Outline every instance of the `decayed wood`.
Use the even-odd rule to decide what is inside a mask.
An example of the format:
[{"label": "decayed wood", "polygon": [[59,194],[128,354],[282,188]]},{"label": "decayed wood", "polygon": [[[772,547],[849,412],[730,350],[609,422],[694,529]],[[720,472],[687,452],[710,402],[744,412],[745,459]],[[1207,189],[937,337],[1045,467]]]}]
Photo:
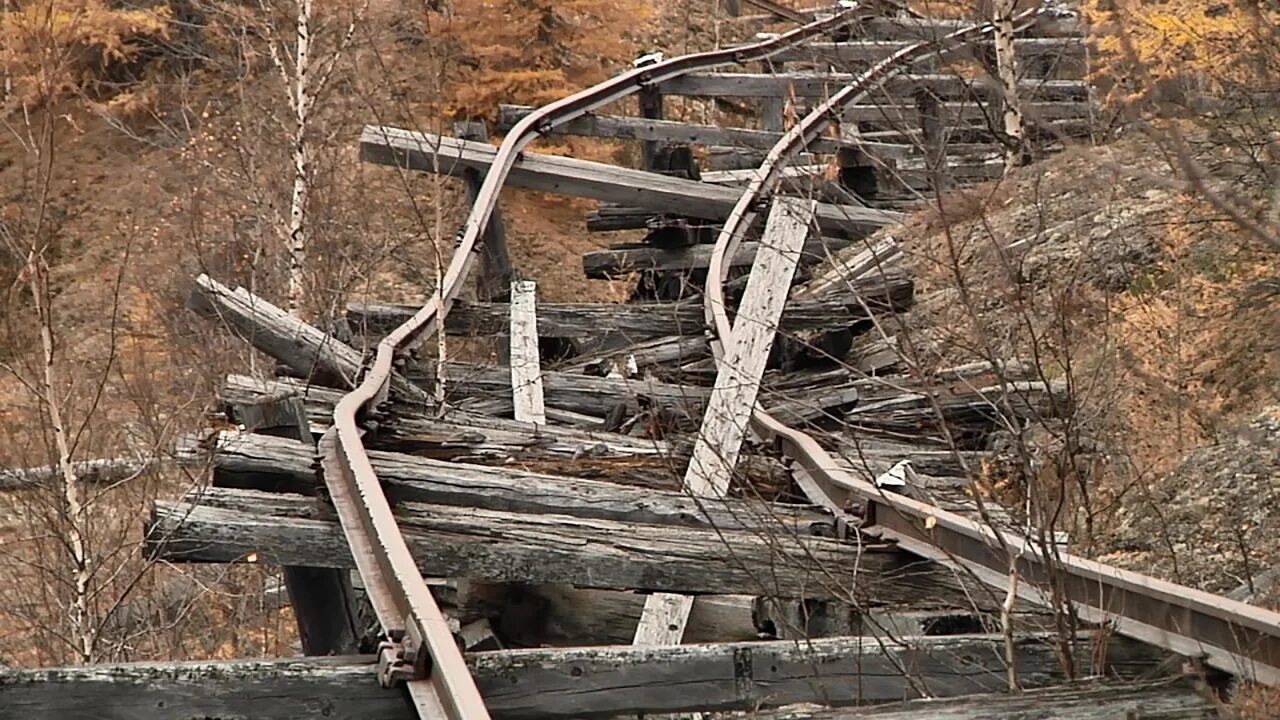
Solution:
[{"label": "decayed wood", "polygon": [[[932,563],[920,561],[883,546],[850,544],[818,537],[789,537],[785,534],[641,524],[546,514],[531,515],[401,501],[395,507],[395,517],[423,575],[503,582],[564,583],[587,587],[701,594],[750,594],[837,599],[850,596],[865,604],[895,604],[951,607],[968,601],[957,577]],[[213,488],[187,500],[155,502],[147,532],[146,555],[172,562],[230,563],[252,556],[260,563],[347,568],[354,564],[341,530],[322,504],[301,496]]]},{"label": "decayed wood", "polygon": [[[694,124],[672,121],[590,114],[555,129],[555,134],[563,134],[633,140],[673,142],[703,145],[720,145],[737,146],[767,150],[772,148],[782,137],[781,132]],[[533,111],[532,107],[512,105],[499,105],[498,128],[504,131],[508,130],[524,117]],[[841,148],[858,146],[854,143],[836,138],[822,137],[807,146],[811,153],[831,153]]]},{"label": "decayed wood", "polygon": [[[868,63],[880,61],[914,43],[912,40],[855,40],[842,42],[819,42],[809,43],[784,50],[774,57],[784,62]],[[1020,38],[1015,41],[1015,47],[1019,56],[1029,58],[1058,57],[1078,62],[1083,61],[1085,49],[1083,39],[1079,37],[1058,37],[1054,38]]]},{"label": "decayed wood", "polygon": [[[662,83],[663,92],[673,95],[724,97],[775,97],[793,95],[797,97],[826,97],[857,79],[858,75],[846,73],[692,73]],[[995,97],[999,91],[983,82],[977,82],[952,74],[920,75],[898,75],[872,93],[874,98],[907,99],[922,91],[928,91],[943,100],[975,97],[984,98]],[[1088,84],[1078,80],[1057,80],[1025,79],[1019,82],[1019,90],[1027,99],[1046,100],[1071,99],[1087,107]],[[1085,117],[1087,112],[1083,112],[1071,117]]]},{"label": "decayed wood", "polygon": [[[653,337],[700,334],[706,329],[704,311],[698,302],[652,302],[626,304],[538,303],[538,336],[577,339],[598,337],[605,328],[624,337],[638,340]],[[876,277],[842,279],[837,287],[833,282],[828,296],[807,300],[790,300],[784,309],[781,324],[783,332],[817,329],[864,317],[862,302],[872,303],[872,307],[904,309],[910,302],[914,288],[912,279],[906,272],[889,268],[886,261],[884,274]],[[446,330],[454,334],[481,336],[503,334],[510,314],[510,305],[503,303],[468,303],[458,300],[446,319]],[[373,338],[384,334],[408,319],[419,307],[411,305],[388,305],[354,302],[347,305],[347,317],[350,324]]]},{"label": "decayed wood", "polygon": [[[282,362],[302,377],[344,388],[351,388],[362,366],[363,356],[356,350],[242,288],[232,289],[202,274],[196,279],[196,286],[188,300],[188,306],[202,315],[219,318],[229,329],[261,351]],[[429,395],[397,374],[393,374],[391,382],[392,392],[405,399],[423,404],[431,404]]]},{"label": "decayed wood", "polygon": [[[778,324],[797,265],[799,252],[811,228],[816,202],[777,197],[769,215],[760,249],[735,319],[732,336],[725,341],[726,348],[683,484],[693,496],[724,497],[728,492]],[[647,600],[634,640],[636,645],[662,645],[680,643],[694,602],[693,598],[658,592]]]},{"label": "decayed wood", "polygon": [[[480,243],[481,255],[481,267],[476,279],[477,297],[483,300],[495,300],[503,297],[508,292],[512,274],[512,268],[506,238],[504,224],[500,206],[494,206]],[[487,142],[489,138],[486,126],[483,122],[461,121],[454,124],[454,134],[465,140]],[[483,182],[483,174],[473,170],[464,174],[467,201],[469,205],[474,204]]]},{"label": "decayed wood", "polygon": [[[355,595],[348,572],[328,567],[287,566],[283,568],[284,580],[293,609],[304,655],[341,655],[357,652],[361,632],[356,619],[358,615]],[[297,393],[282,393],[242,405],[239,410],[249,433],[263,433],[255,436],[295,445],[314,453],[313,439],[302,398]]]},{"label": "decayed wood", "polygon": [[[159,466],[160,462],[158,458],[106,458],[71,463],[77,481],[88,484],[102,485],[127,481]],[[62,468],[55,465],[50,466],[10,469],[0,469],[0,491],[8,491],[34,489],[44,486],[52,482],[62,482]]]},{"label": "decayed wood", "polygon": [[[774,504],[734,499],[695,499],[682,492],[644,488],[528,471],[507,466],[496,467],[435,460],[398,453],[370,450],[370,460],[390,500],[445,504],[509,512],[565,514],[578,517],[702,528],[750,529],[809,534],[813,532],[829,533],[831,517],[808,506]],[[216,486],[255,489],[304,490],[317,484],[314,447],[288,439],[223,431],[206,443],[204,449],[188,448],[183,459],[202,463],[210,460],[214,469]]]},{"label": "decayed wood", "polygon": [[[740,195],[735,190],[706,184],[691,180],[564,157],[541,155],[526,151],[507,177],[507,186],[516,187],[652,208],[660,211],[714,220],[726,218]],[[468,168],[487,171],[496,153],[496,148],[488,145],[393,128],[368,126],[364,130],[361,139],[362,158],[368,161],[422,171],[458,175]],[[835,235],[862,237],[882,226],[901,222],[902,216],[897,213],[866,208],[822,204],[818,211],[819,224],[823,231]]]},{"label": "decayed wood", "polygon": [[[533,647],[543,644],[565,647],[608,644],[631,644],[648,595],[640,593],[576,588],[565,585],[524,586],[519,602],[513,602],[500,621],[513,630],[525,630]],[[754,597],[742,595],[703,595],[698,597],[688,621],[684,640],[688,642],[726,642],[757,640],[761,638],[753,614]]]},{"label": "decayed wood", "polygon": [[[363,440],[369,448],[412,453],[442,460],[517,467],[529,471],[545,471],[564,476],[605,479],[617,483],[677,490],[691,451],[693,440],[671,435],[669,441],[554,425],[536,426],[511,420],[450,409],[442,418],[424,414],[405,404],[391,403],[387,417]],[[327,422],[341,393],[326,388],[308,387],[288,378],[268,382],[242,376],[229,376],[219,395],[226,402],[292,387],[306,395],[308,416],[313,424]],[[786,489],[790,478],[779,462],[762,456],[744,457],[737,470],[745,485],[769,498]],[[277,487],[302,493],[308,489],[284,480]]]},{"label": "decayed wood", "polygon": [[[668,271],[686,271],[704,269],[709,265],[713,245],[700,244],[687,247],[671,248],[661,248],[647,245],[627,246],[616,246],[607,250],[589,252],[583,255],[583,269],[586,276],[593,279],[607,279],[620,275],[641,270]],[[810,239],[804,245],[801,258],[802,264],[813,264],[849,246],[849,242],[827,237]],[[725,263],[731,267],[749,266],[753,263],[760,246],[758,242],[743,242],[730,260]]]},{"label": "decayed wood", "polygon": [[513,416],[515,420],[545,425],[546,419],[538,343],[536,307],[536,284],[531,281],[516,281],[511,284],[510,351],[510,378],[513,402]]},{"label": "decayed wood", "polygon": [[[467,660],[488,708],[495,718],[575,718],[695,710],[747,710],[806,702],[835,704],[900,702],[926,691],[938,699],[1004,690],[999,658],[1001,637],[983,636],[911,639],[902,646],[865,638],[818,639],[809,643],[781,642],[727,643],[655,648],[632,647],[518,650],[468,653]],[[196,717],[296,720],[321,715],[339,720],[413,720],[416,716],[399,689],[380,688],[372,656],[254,661],[111,665],[91,667],[0,671],[0,694],[6,700],[0,715],[27,720],[187,720]],[[1030,689],[1060,683],[1062,674],[1051,647],[1037,640],[1019,645],[1018,666]],[[1151,655],[1129,642],[1110,640],[1106,672],[1130,678],[1153,661]],[[1079,661],[1086,664],[1095,643],[1082,638],[1077,651]],[[974,720],[1010,716],[989,713],[985,715],[938,715],[947,720]],[[994,708],[1018,708],[1018,699],[1031,695],[992,699]],[[1084,714],[1079,720],[1099,720],[1101,716]],[[1166,699],[1187,691],[1166,691]],[[1151,707],[1135,697],[1136,707]]]},{"label": "decayed wood", "polygon": [[813,705],[795,706],[752,714],[760,720],[852,720],[863,718],[878,720],[1061,720],[1208,720],[1219,716],[1215,704],[1187,683],[1129,684],[1110,682],[1082,684],[1031,690],[1014,694],[1000,692],[946,699],[918,700],[872,707],[829,708]]}]

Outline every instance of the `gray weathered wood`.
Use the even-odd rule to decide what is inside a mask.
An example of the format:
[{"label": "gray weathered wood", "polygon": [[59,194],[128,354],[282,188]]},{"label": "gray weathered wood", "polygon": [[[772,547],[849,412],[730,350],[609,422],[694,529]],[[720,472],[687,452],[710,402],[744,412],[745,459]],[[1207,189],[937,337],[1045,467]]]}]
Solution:
[{"label": "gray weathered wood", "polygon": [[[700,244],[687,247],[663,248],[646,245],[628,246],[616,246],[610,249],[590,252],[583,255],[583,269],[586,277],[594,279],[606,279],[619,275],[642,270],[665,271],[687,271],[705,269],[709,264],[714,246],[707,244]],[[826,237],[808,239],[802,249],[801,264],[810,265],[826,258],[830,254],[851,246],[848,242]],[[730,267],[750,266],[753,262],[760,246],[758,242],[742,242],[737,251],[726,263]]]},{"label": "gray weathered wood", "polygon": [[[665,525],[653,525],[546,514],[533,515],[400,501],[394,509],[397,521],[423,575],[501,582],[566,583],[576,586],[696,594],[748,594],[839,599],[851,597],[862,603],[944,607],[963,606],[968,596],[953,573],[882,546],[863,544],[859,547],[831,539],[733,530],[713,530]],[[185,501],[156,501],[147,531],[146,555],[171,562],[231,563],[253,555],[259,563],[347,568],[354,564],[339,526],[322,504],[301,496],[213,488]]]},{"label": "gray weathered wood", "polygon": [[[997,636],[914,638],[901,645],[863,638],[818,639],[810,643],[780,642],[729,643],[661,648],[592,648],[471,652],[466,657],[488,709],[497,718],[574,718],[697,710],[747,710],[806,702],[840,704],[897,702],[918,696],[922,688],[941,698],[1003,690],[1004,677],[1000,661],[1003,639]],[[309,720],[319,715],[336,720],[415,720],[401,689],[383,690],[376,680],[376,664],[372,656],[283,660],[111,665],[92,667],[0,671],[2,717],[27,720],[185,720],[192,718],[252,718],[256,720]],[[1050,647],[1031,640],[1018,646],[1018,668],[1029,689],[1061,683],[1062,673]],[[1131,678],[1153,661],[1152,655],[1128,641],[1110,640],[1104,672]],[[1026,696],[991,697],[993,713],[975,715],[938,715],[946,720],[1027,719],[1036,715],[999,715],[1000,708],[1016,709]],[[1076,660],[1087,666],[1094,643],[1081,638]],[[1157,700],[1133,698],[1132,703],[1139,711]],[[1068,717],[1092,720],[1117,716],[1086,714]],[[931,709],[945,704],[930,700],[924,717],[934,717]],[[1168,690],[1164,697],[1187,696],[1187,690]],[[1052,702],[1029,706],[1052,710]]]},{"label": "gray weathered wood", "polygon": [[[304,322],[243,288],[232,289],[202,274],[196,279],[196,286],[188,300],[188,307],[205,316],[218,318],[234,333],[261,351],[285,364],[301,377],[343,388],[352,388],[364,361],[361,353],[335,338]],[[431,404],[430,395],[394,373],[391,382],[392,392],[408,400],[424,404]]]},{"label": "gray weathered wood", "polygon": [[536,311],[536,283],[529,281],[516,281],[511,284],[510,349],[510,378],[513,402],[513,418],[518,421],[545,425],[547,420],[544,401],[542,377],[540,362]]},{"label": "gray weathered wood", "polygon": [[[868,64],[882,60],[916,42],[912,40],[855,40],[839,42],[811,42],[784,50],[773,58],[783,62],[820,62],[826,65],[847,63]],[[1020,38],[1015,41],[1015,48],[1020,57],[1039,58],[1046,56],[1068,58],[1078,62],[1083,60],[1085,51],[1083,37],[1067,37],[1053,38]]]},{"label": "gray weathered wood", "polygon": [[701,496],[721,496],[726,494],[757,398],[781,315],[798,263],[800,249],[809,233],[816,203],[786,198],[775,198],[759,251],[733,324],[733,335],[725,341],[725,350],[685,478],[685,485],[693,494]]},{"label": "gray weathered wood", "polygon": [[[769,356],[776,330],[798,262],[800,250],[811,228],[816,202],[777,197],[769,215],[761,245],[735,318],[732,335],[725,344],[726,348],[683,483],[691,494],[704,497],[722,497],[727,495]],[[635,636],[635,645],[679,644],[694,603],[693,598],[657,593],[648,599]]]},{"label": "gray weathered wood", "polygon": [[[714,220],[723,219],[731,211],[740,194],[733,190],[685,179],[570,158],[542,155],[526,151],[506,178],[509,186],[652,208],[660,211]],[[362,158],[367,161],[422,171],[457,175],[469,167],[487,172],[497,149],[489,145],[388,127],[366,126],[361,137]],[[897,213],[866,208],[822,204],[818,209],[819,226],[828,234],[862,237],[883,226],[899,223],[903,217]]]},{"label": "gray weathered wood", "polygon": [[[677,490],[691,451],[693,439],[672,433],[664,440],[554,425],[540,426],[452,409],[442,417],[421,413],[404,404],[392,403],[389,407],[390,414],[375,432],[366,435],[364,441],[369,448],[412,453],[440,460],[504,466],[514,464],[523,470],[575,477],[603,479],[618,483]],[[289,387],[306,394],[308,415],[313,424],[327,422],[340,395],[331,389],[307,386],[289,378],[267,381],[239,376],[229,376],[219,395],[225,403]],[[779,462],[762,456],[744,457],[738,469],[743,481],[763,496],[769,497],[787,487],[790,478]],[[305,492],[310,486],[300,486],[284,477],[278,486],[290,491]]]},{"label": "gray weathered wood", "polygon": [[919,700],[868,707],[829,708],[810,705],[781,708],[752,714],[760,720],[853,720],[863,718],[877,720],[1042,720],[1208,720],[1219,716],[1216,704],[1188,683],[1156,683],[1127,685],[1108,681],[1030,690],[1013,694],[1001,692],[944,699]]},{"label": "gray weathered wood", "polygon": [[[846,73],[692,73],[662,83],[663,92],[673,95],[724,97],[775,97],[791,95],[811,98],[826,97],[857,79],[858,75]],[[871,99],[909,99],[918,92],[926,90],[945,100],[974,97],[987,98],[995,97],[997,90],[984,82],[976,82],[957,75],[937,74],[933,75],[899,75],[871,93]],[[1088,85],[1082,80],[1020,80],[1019,89],[1029,99],[1046,100],[1067,99],[1074,100],[1087,107]],[[1088,116],[1084,111],[1075,117]]]},{"label": "gray weathered wood", "polygon": [[[554,134],[575,135],[630,140],[658,141],[694,144],[735,146],[765,150],[771,149],[783,136],[780,132],[618,116],[590,114],[555,129]],[[507,131],[535,108],[525,106],[500,105],[498,127]],[[809,144],[808,151],[815,153],[832,153],[842,148],[855,148],[859,145],[852,141],[823,137]]]},{"label": "gray weathered wood", "polygon": [[[294,613],[304,655],[342,655],[357,652],[361,632],[358,621],[357,602],[348,572],[328,567],[287,566],[283,569],[284,581]],[[313,453],[315,449],[303,399],[298,393],[278,394],[241,405],[239,410],[247,431],[254,437],[283,444],[293,444]],[[213,480],[218,484],[217,474]]]},{"label": "gray weathered wood", "polygon": [[[504,223],[500,206],[495,204],[480,242],[480,270],[476,278],[477,297],[482,300],[493,300],[503,298],[508,291],[512,273],[512,268],[506,239]],[[488,142],[488,134],[484,122],[460,121],[454,124],[455,135],[462,139],[479,142]],[[474,204],[483,182],[483,174],[471,169],[464,174],[467,203]]]},{"label": "gray weathered wood", "polygon": [[[543,643],[553,646],[570,647],[588,645],[632,643],[648,595],[642,593],[576,588],[565,585],[525,586],[526,602],[522,603],[523,613],[513,607],[507,610],[512,616],[508,622],[505,615],[503,622],[510,626],[533,629],[532,646]],[[703,595],[698,597],[688,621],[685,642],[726,642],[757,640],[761,637],[753,613],[754,597],[742,595]]]},{"label": "gray weathered wood", "polygon": [[[799,534],[830,533],[831,517],[811,507],[765,503],[727,498],[697,500],[683,493],[534,472],[512,467],[495,467],[430,459],[399,453],[370,450],[370,460],[390,500],[444,504],[509,512],[566,514],[577,517],[706,528],[773,530]],[[203,450],[191,449],[180,458],[193,463],[212,462],[217,486],[267,490],[272,488],[301,489],[317,484],[314,447],[288,439],[224,431],[207,441]]]},{"label": "gray weathered wood", "polygon": [[[598,337],[605,328],[631,340],[669,336],[700,335],[706,330],[705,312],[699,302],[649,303],[620,304],[538,303],[538,336],[581,339]],[[904,309],[910,305],[914,288],[912,277],[903,271],[893,270],[873,278],[843,278],[820,289],[830,289],[824,296],[806,300],[790,299],[784,309],[780,327],[783,332],[795,332],[835,326],[865,318],[864,302],[881,309]],[[472,303],[456,302],[446,320],[446,331],[462,335],[484,336],[502,333],[510,315],[510,305],[503,303]],[[346,315],[350,324],[373,337],[379,337],[405,321],[418,310],[418,306],[349,303]]]}]

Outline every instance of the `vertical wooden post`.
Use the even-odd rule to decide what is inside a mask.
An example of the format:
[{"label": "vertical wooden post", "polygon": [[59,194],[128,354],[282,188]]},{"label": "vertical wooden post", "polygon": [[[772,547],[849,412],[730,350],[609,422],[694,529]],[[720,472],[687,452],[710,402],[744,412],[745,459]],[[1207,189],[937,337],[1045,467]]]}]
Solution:
[{"label": "vertical wooden post", "polygon": [[[285,583],[295,615],[304,655],[312,656],[343,655],[357,652],[360,635],[355,594],[347,571],[333,568],[285,566],[283,570]],[[291,392],[237,407],[237,414],[247,431],[280,437],[294,438],[310,444],[314,442],[302,398]]]},{"label": "vertical wooden post", "polygon": [[[504,225],[499,206],[495,207],[481,239],[481,271],[477,276],[477,298],[486,302],[500,301],[507,296],[512,276],[512,268],[506,241]],[[454,126],[455,135],[461,139],[483,142],[488,140],[487,129],[482,122],[457,122]],[[467,202],[474,204],[484,178],[478,171],[469,168],[464,171]]]},{"label": "vertical wooden post", "polygon": [[[658,86],[649,85],[642,88],[638,94],[639,113],[644,119],[664,120],[664,98]],[[650,140],[642,142],[642,159],[643,169],[651,171],[655,169],[655,161],[659,142]]]},{"label": "vertical wooden post", "polygon": [[935,190],[944,190],[950,185],[947,175],[946,154],[944,144],[944,122],[942,105],[936,95],[926,89],[915,95],[921,130],[921,141],[924,151],[925,163],[931,184]]},{"label": "vertical wooden post", "polygon": [[[761,108],[760,129],[773,132],[783,132],[785,124],[785,97],[766,97],[762,102]],[[773,63],[767,60],[762,62],[762,71],[766,73],[782,72],[785,66],[779,63]]]},{"label": "vertical wooden post", "polygon": [[518,421],[545,424],[546,420],[542,380],[540,370],[539,345],[536,316],[536,283],[532,281],[515,281],[511,286],[510,321],[510,368],[513,397],[514,417]]},{"label": "vertical wooden post", "polygon": [[[775,200],[734,323],[731,338],[724,338],[725,350],[685,477],[685,487],[694,496],[725,497],[756,402],[760,385],[803,246],[812,225],[817,201],[780,197]],[[647,598],[633,644],[640,645],[679,644],[693,606],[693,597],[656,592]]]}]

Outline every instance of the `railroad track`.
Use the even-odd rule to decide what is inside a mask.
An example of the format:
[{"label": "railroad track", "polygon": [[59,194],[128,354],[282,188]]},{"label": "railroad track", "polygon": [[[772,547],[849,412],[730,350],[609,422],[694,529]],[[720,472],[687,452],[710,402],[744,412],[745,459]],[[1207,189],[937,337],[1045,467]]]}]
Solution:
[{"label": "railroad track", "polygon": [[[418,718],[559,717],[741,708],[818,699],[836,704],[999,690],[1002,673],[965,671],[977,655],[1011,656],[1030,683],[1053,684],[1059,657],[1020,629],[1015,643],[1009,596],[1019,598],[1029,624],[1040,613],[1069,610],[1095,630],[1072,638],[1100,658],[1099,627],[1126,637],[1096,669],[1132,678],[1158,660],[1152,648],[1195,658],[1232,675],[1280,685],[1280,618],[1275,613],[1078,558],[1002,525],[953,492],[965,470],[952,454],[902,441],[934,414],[981,432],[991,424],[979,411],[994,393],[1052,413],[1061,390],[1032,380],[1011,387],[988,368],[949,369],[975,391],[941,399],[936,389],[861,377],[847,370],[768,371],[778,323],[804,340],[840,334],[875,313],[892,313],[910,304],[911,280],[894,267],[900,252],[892,241],[866,244],[873,229],[898,223],[909,203],[879,190],[812,200],[795,191],[806,150],[854,151],[846,168],[922,195],[903,175],[922,157],[930,184],[953,169],[933,115],[956,82],[914,67],[984,39],[991,26],[951,27],[928,39],[872,47],[837,38],[814,57],[848,52],[866,65],[844,76],[789,128],[739,132],[749,163],[714,181],[631,171],[523,152],[536,138],[571,131],[657,143],[686,135],[727,143],[724,129],[596,116],[594,111],[632,94],[731,87],[753,94],[765,81],[708,75],[710,69],[780,58],[799,63],[817,38],[883,22],[887,6],[858,5],[747,46],[656,61],[545,107],[515,113],[500,147],[373,127],[361,139],[365,159],[423,171],[484,173],[453,258],[437,294],[421,308],[352,306],[352,323],[379,340],[370,363],[356,350],[271,308],[269,303],[202,277],[191,305],[222,320],[306,381],[230,379],[222,397],[249,430],[292,425],[292,439],[230,432],[185,447],[191,460],[213,459],[216,487],[200,498],[157,506],[148,551],[171,561],[225,562],[254,553],[296,570],[355,566],[379,627],[376,665],[255,666],[251,668],[183,671],[243,691],[257,673],[295,693],[349,692],[372,717],[406,717],[376,686],[405,687]],[[598,265],[644,271],[651,303],[610,312],[582,305],[534,306],[532,286],[518,283],[509,304],[457,303],[498,205],[498,190],[512,185],[584,195],[615,203],[612,223],[686,241],[609,253]],[[416,351],[433,333],[490,334],[511,323],[511,369],[445,368],[456,407],[442,414],[422,385]],[[1201,713],[1205,704],[1183,688],[1127,685],[1121,688],[1048,690],[1041,699],[1132,711],[1161,707]],[[535,583],[543,613],[561,623],[527,644],[582,644],[586,626],[610,642],[578,650],[477,650],[525,634],[509,583]],[[465,592],[422,573],[505,586],[502,612],[467,623],[441,610],[441,597]],[[921,132],[879,131],[870,112],[905,87],[917,98]],[[356,634],[339,606],[298,609],[315,651],[325,633],[346,649]],[[813,429],[833,417],[870,432],[857,468]],[[750,641],[765,629],[780,640],[811,634],[813,601],[844,610],[843,624],[808,646]],[[1009,623],[1002,633],[899,639],[948,622],[978,623],[995,615]],[[551,370],[538,368],[538,335],[578,339],[580,355]],[[796,275],[835,242],[856,251],[837,277]],[[294,493],[311,492],[314,435],[334,519]],[[135,670],[137,681],[121,709],[165,691],[151,671]],[[320,571],[324,583],[291,586],[296,606],[308,587],[323,595],[347,593],[339,573]],[[595,338],[609,314],[642,341]],[[582,590],[553,590],[547,583],[605,589],[591,601],[611,608],[596,620]],[[885,482],[912,485],[919,471],[937,491],[888,492]],[[1038,85],[1059,94],[1078,92],[1069,82],[1043,78]],[[831,135],[828,127],[851,117],[862,133]],[[169,704],[175,713],[211,708],[188,699]],[[682,487],[652,488],[674,466]],[[749,429],[778,453],[743,446]],[[1042,20],[1031,10],[1016,19],[1022,30]],[[726,642],[679,648],[681,641],[705,637]],[[872,616],[898,606],[910,608],[881,623]],[[787,537],[796,547],[780,549],[764,535]],[[923,687],[908,669],[925,659]],[[790,300],[772,291],[800,281]],[[696,614],[693,595],[718,611]],[[855,633],[850,616],[878,627]],[[76,677],[85,688],[102,685],[92,674]],[[833,672],[824,681],[813,674],[813,662]],[[742,593],[771,599],[742,606]],[[971,154],[980,143],[960,143],[954,151]],[[952,137],[982,136],[972,125]],[[982,94],[964,84],[965,103]],[[800,502],[780,502],[795,486]]]}]

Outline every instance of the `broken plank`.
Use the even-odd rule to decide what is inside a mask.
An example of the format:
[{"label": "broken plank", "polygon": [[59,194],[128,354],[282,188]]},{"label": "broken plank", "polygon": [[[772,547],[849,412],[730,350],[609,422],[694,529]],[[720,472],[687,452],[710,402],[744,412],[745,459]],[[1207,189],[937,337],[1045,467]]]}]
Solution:
[{"label": "broken plank", "polygon": [[[301,377],[343,388],[352,388],[363,367],[363,355],[352,347],[308,324],[243,288],[230,288],[202,274],[196,279],[196,286],[188,300],[188,306],[202,316],[220,319],[227,328],[256,348],[286,365]],[[393,373],[390,383],[392,392],[408,400],[426,405],[433,404],[427,393],[409,382],[397,373]]]},{"label": "broken plank", "polygon": [[[853,704],[900,703],[926,689],[935,699],[923,703],[924,717],[963,720],[1025,717],[1000,712],[1037,693],[992,698],[992,712],[978,716],[934,714],[931,708],[948,706],[936,699],[1003,691],[1003,637],[990,635],[910,639],[892,642],[869,638],[831,638],[802,643],[790,641],[719,643],[659,648],[624,647],[514,650],[467,653],[466,660],[486,705],[495,718],[577,718],[701,710],[750,710],[803,703]],[[367,720],[415,720],[417,716],[400,689],[381,688],[374,656],[109,665],[31,670],[0,670],[0,693],[5,699],[4,716],[29,720],[186,720],[196,717],[292,720],[316,715]],[[1017,668],[1028,689],[1061,683],[1063,675],[1052,647],[1037,637],[1017,644]],[[1111,639],[1101,673],[1130,679],[1154,662],[1153,655],[1130,642]],[[1086,666],[1098,643],[1082,636],[1075,644],[1075,661]],[[1169,688],[1164,697],[1186,696],[1190,690]],[[1137,712],[1154,700],[1133,700]],[[1099,715],[1082,715],[1079,720],[1099,720]]]},{"label": "broken plank", "polygon": [[[759,130],[617,116],[588,114],[553,130],[554,134],[575,135],[630,140],[657,141],[703,145],[724,145],[769,150],[782,138],[782,133]],[[530,106],[501,105],[499,109],[498,130],[507,131],[535,109]],[[827,137],[821,137],[809,144],[807,150],[814,153],[833,153],[842,148],[857,148],[857,142]]]},{"label": "broken plank", "polygon": [[[726,218],[741,195],[737,191],[686,179],[570,158],[537,154],[525,150],[507,176],[507,186],[595,199],[713,220]],[[491,145],[388,127],[366,126],[361,137],[361,156],[366,161],[421,171],[457,175],[470,168],[487,172],[498,150]],[[852,237],[864,237],[882,226],[900,223],[902,214],[862,207],[821,204],[818,211],[819,223],[824,232]]]},{"label": "broken plank", "polygon": [[531,281],[516,281],[511,283],[510,349],[510,373],[514,420],[545,425],[547,420],[544,402],[543,387],[539,353],[536,308],[536,284]]},{"label": "broken plank", "polygon": [[[770,353],[782,311],[799,259],[799,252],[811,228],[817,202],[776,197],[767,220],[761,246],[736,315],[704,417],[684,479],[684,486],[692,495],[703,497],[722,497],[727,494]],[[660,593],[648,598],[633,642],[638,645],[678,644],[683,636],[694,598]]]},{"label": "broken plank", "polygon": [[[658,490],[536,472],[507,466],[497,467],[436,460],[399,453],[369,450],[370,461],[391,502],[426,502],[509,512],[548,513],[640,523],[705,528],[776,530],[803,534],[830,533],[831,516],[808,506],[772,504],[733,499],[697,500],[681,492]],[[205,443],[202,450],[188,450],[181,458],[188,462],[212,462],[216,486],[294,492],[317,486],[314,447],[285,438],[222,431]]]},{"label": "broken plank", "polygon": [[[871,605],[936,603],[948,608],[968,597],[958,577],[930,561],[921,561],[885,546],[863,543],[859,546],[826,538],[790,536],[782,529],[775,533],[654,525],[560,515],[515,513],[401,501],[394,508],[395,519],[423,575],[501,582],[566,583],[581,587],[700,594],[755,594],[764,596],[844,599]],[[350,568],[355,564],[336,519],[323,503],[301,496],[211,487],[185,500],[154,502],[144,549],[148,558],[170,562],[237,563],[252,557],[255,563]]]}]

